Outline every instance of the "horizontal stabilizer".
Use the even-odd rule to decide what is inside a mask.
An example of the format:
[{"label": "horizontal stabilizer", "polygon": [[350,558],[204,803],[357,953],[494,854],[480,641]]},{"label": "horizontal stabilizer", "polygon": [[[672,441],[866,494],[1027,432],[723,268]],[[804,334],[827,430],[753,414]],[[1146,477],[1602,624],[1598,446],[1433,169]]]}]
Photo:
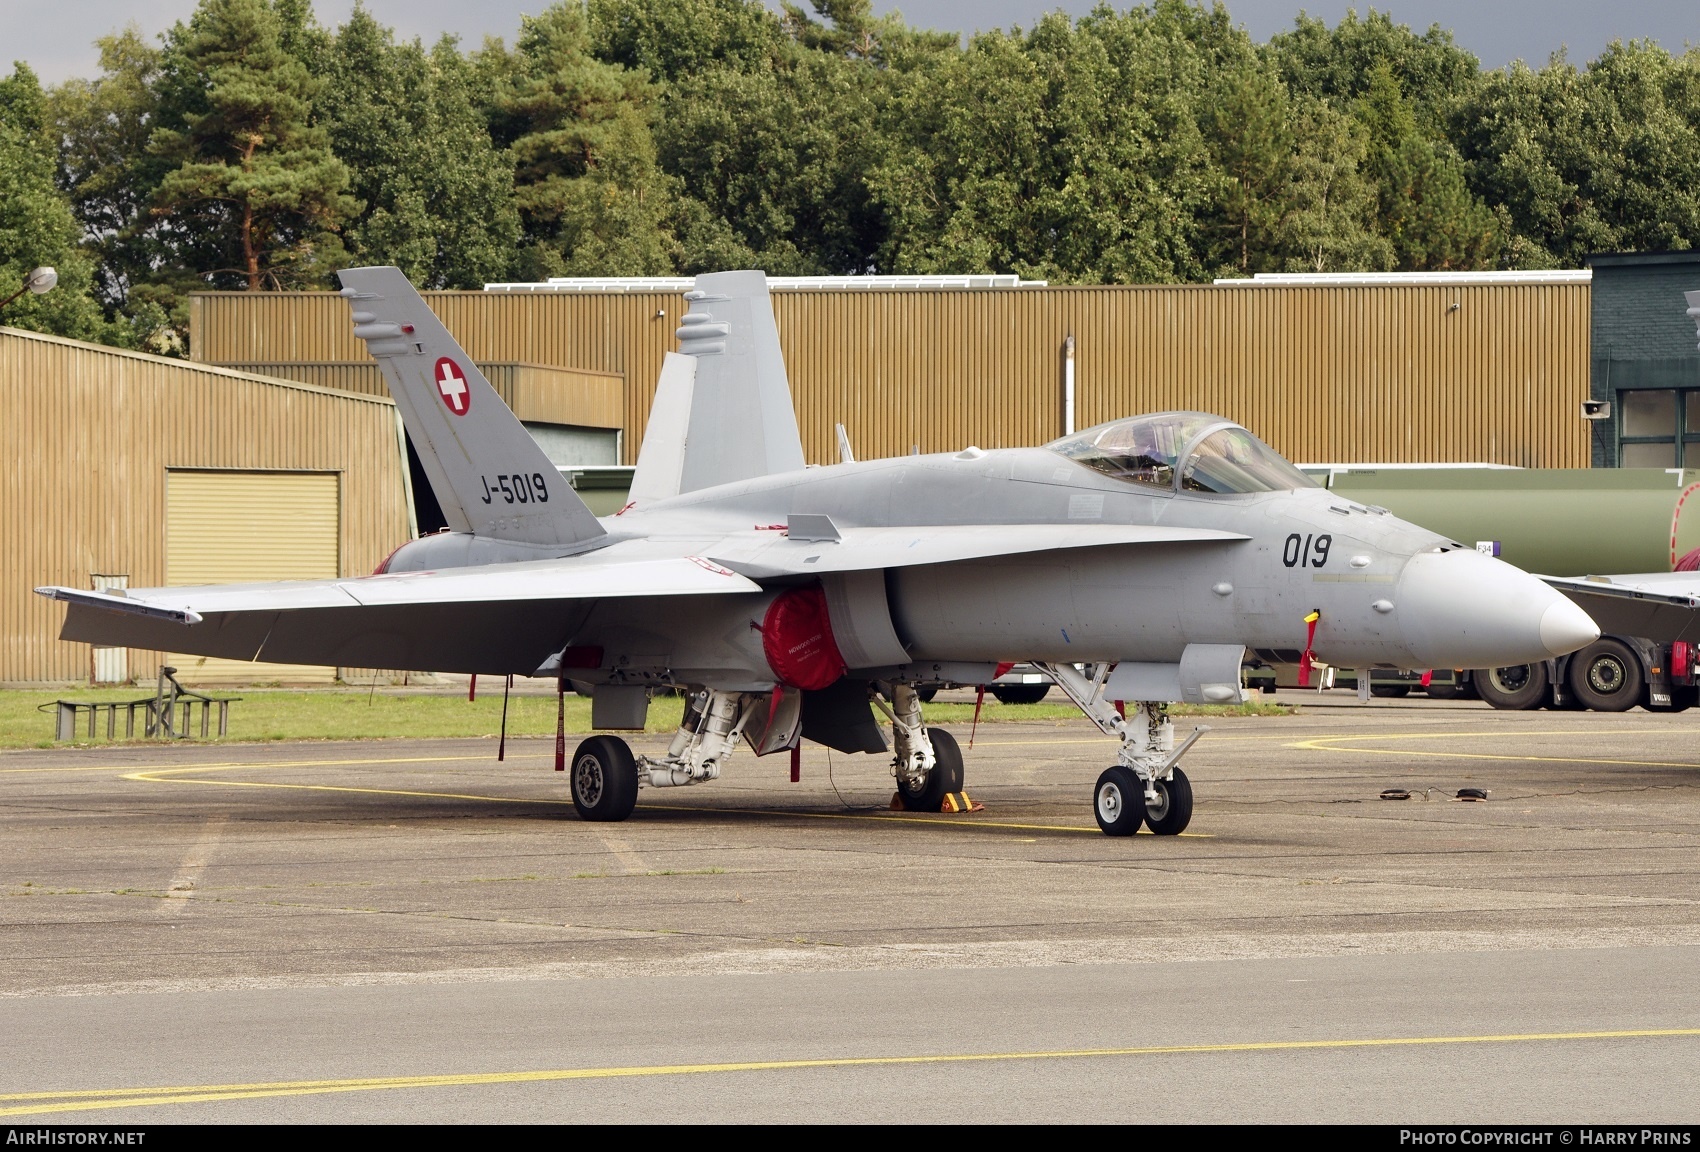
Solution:
[{"label": "horizontal stabilizer", "polygon": [[[1046,524],[836,528],[828,517],[791,515],[793,526],[802,520],[811,526],[806,540],[770,531],[743,532],[727,537],[708,550],[709,558],[755,579],[932,564],[1047,551],[1122,545],[1163,545],[1244,541],[1248,536],[1217,530],[1155,526]],[[833,542],[819,524],[822,520],[841,537]]]}]

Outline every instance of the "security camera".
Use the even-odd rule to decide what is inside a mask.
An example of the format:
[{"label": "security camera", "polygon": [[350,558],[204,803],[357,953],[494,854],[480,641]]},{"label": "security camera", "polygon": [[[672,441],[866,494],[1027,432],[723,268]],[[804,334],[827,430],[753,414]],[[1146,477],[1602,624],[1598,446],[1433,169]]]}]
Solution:
[{"label": "security camera", "polygon": [[1612,406],[1609,401],[1588,400],[1581,403],[1581,417],[1586,420],[1606,420],[1610,418]]}]

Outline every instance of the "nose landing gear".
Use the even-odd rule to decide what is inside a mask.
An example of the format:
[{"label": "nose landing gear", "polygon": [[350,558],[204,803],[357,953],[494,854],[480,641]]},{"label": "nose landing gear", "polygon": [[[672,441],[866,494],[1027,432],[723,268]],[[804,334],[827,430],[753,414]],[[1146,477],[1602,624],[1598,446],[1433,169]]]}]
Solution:
[{"label": "nose landing gear", "polygon": [[1178,764],[1181,757],[1209,728],[1200,725],[1177,746],[1165,702],[1131,702],[1125,718],[1103,697],[1111,665],[1099,665],[1090,678],[1070,664],[1038,664],[1100,730],[1122,740],[1117,764],[1100,775],[1094,790],[1094,814],[1099,826],[1107,835],[1124,836],[1135,834],[1143,821],[1157,835],[1177,835],[1189,825],[1193,808],[1192,788]]}]

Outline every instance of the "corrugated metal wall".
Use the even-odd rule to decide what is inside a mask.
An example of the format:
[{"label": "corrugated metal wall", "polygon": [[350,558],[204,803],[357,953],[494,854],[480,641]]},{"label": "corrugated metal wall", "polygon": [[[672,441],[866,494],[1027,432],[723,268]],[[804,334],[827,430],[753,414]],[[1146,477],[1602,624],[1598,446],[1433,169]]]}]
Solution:
[{"label": "corrugated metal wall", "polygon": [[[860,458],[979,445],[988,448],[1040,443],[1060,435],[1064,337],[1076,336],[1078,426],[1161,408],[1202,408],[1241,421],[1292,459],[1306,461],[1478,461],[1540,467],[1587,466],[1587,427],[1575,414],[1589,387],[1589,288],[1579,284],[1459,286],[1178,286],[776,293],[773,298],[807,456],[818,463],[837,459],[832,425],[843,421]],[[626,378],[626,454],[635,460],[661,360],[685,307],[680,294],[497,293],[427,293],[429,304],[477,361],[534,361],[621,374]],[[195,358],[213,363],[363,360],[342,299],[334,294],[231,293],[194,297],[191,345]]]},{"label": "corrugated metal wall", "polygon": [[[626,417],[623,377],[615,373],[532,364],[504,363],[479,363],[478,368],[521,420],[605,428],[623,429]],[[390,393],[376,362],[368,358],[363,362],[219,362],[219,366],[254,374],[282,378],[323,387],[388,398]]]},{"label": "corrugated metal wall", "polygon": [[[0,427],[0,455],[7,479],[3,506],[5,547],[0,552],[0,681],[83,680],[89,676],[88,647],[56,640],[65,608],[30,593],[38,584],[90,587],[92,573],[127,574],[132,588],[166,583],[167,470],[174,467],[340,471],[343,499],[340,551],[345,574],[368,573],[408,533],[393,403],[8,329],[0,331],[0,382],[9,403]],[[160,660],[157,653],[133,653],[131,671],[147,677]]]},{"label": "corrugated metal wall", "polygon": [[[334,579],[340,575],[340,474],[335,472],[301,472],[170,469],[167,484],[166,584],[179,585],[295,580]],[[171,652],[167,661],[178,669],[179,682],[189,685],[247,683],[258,679],[297,683],[332,683],[337,668],[257,663]]]}]

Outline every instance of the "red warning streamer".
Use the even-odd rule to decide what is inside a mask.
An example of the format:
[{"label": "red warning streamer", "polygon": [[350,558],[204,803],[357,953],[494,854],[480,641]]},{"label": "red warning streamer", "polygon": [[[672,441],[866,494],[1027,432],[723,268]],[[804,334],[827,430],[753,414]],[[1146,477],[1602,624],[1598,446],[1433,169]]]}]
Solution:
[{"label": "red warning streamer", "polygon": [[1321,611],[1314,610],[1303,617],[1308,627],[1306,645],[1299,664],[1297,681],[1299,687],[1309,687],[1312,667],[1314,638]]},{"label": "red warning streamer", "polygon": [[558,679],[557,690],[558,706],[554,769],[558,771],[565,771],[564,695],[566,680],[564,674]]}]

